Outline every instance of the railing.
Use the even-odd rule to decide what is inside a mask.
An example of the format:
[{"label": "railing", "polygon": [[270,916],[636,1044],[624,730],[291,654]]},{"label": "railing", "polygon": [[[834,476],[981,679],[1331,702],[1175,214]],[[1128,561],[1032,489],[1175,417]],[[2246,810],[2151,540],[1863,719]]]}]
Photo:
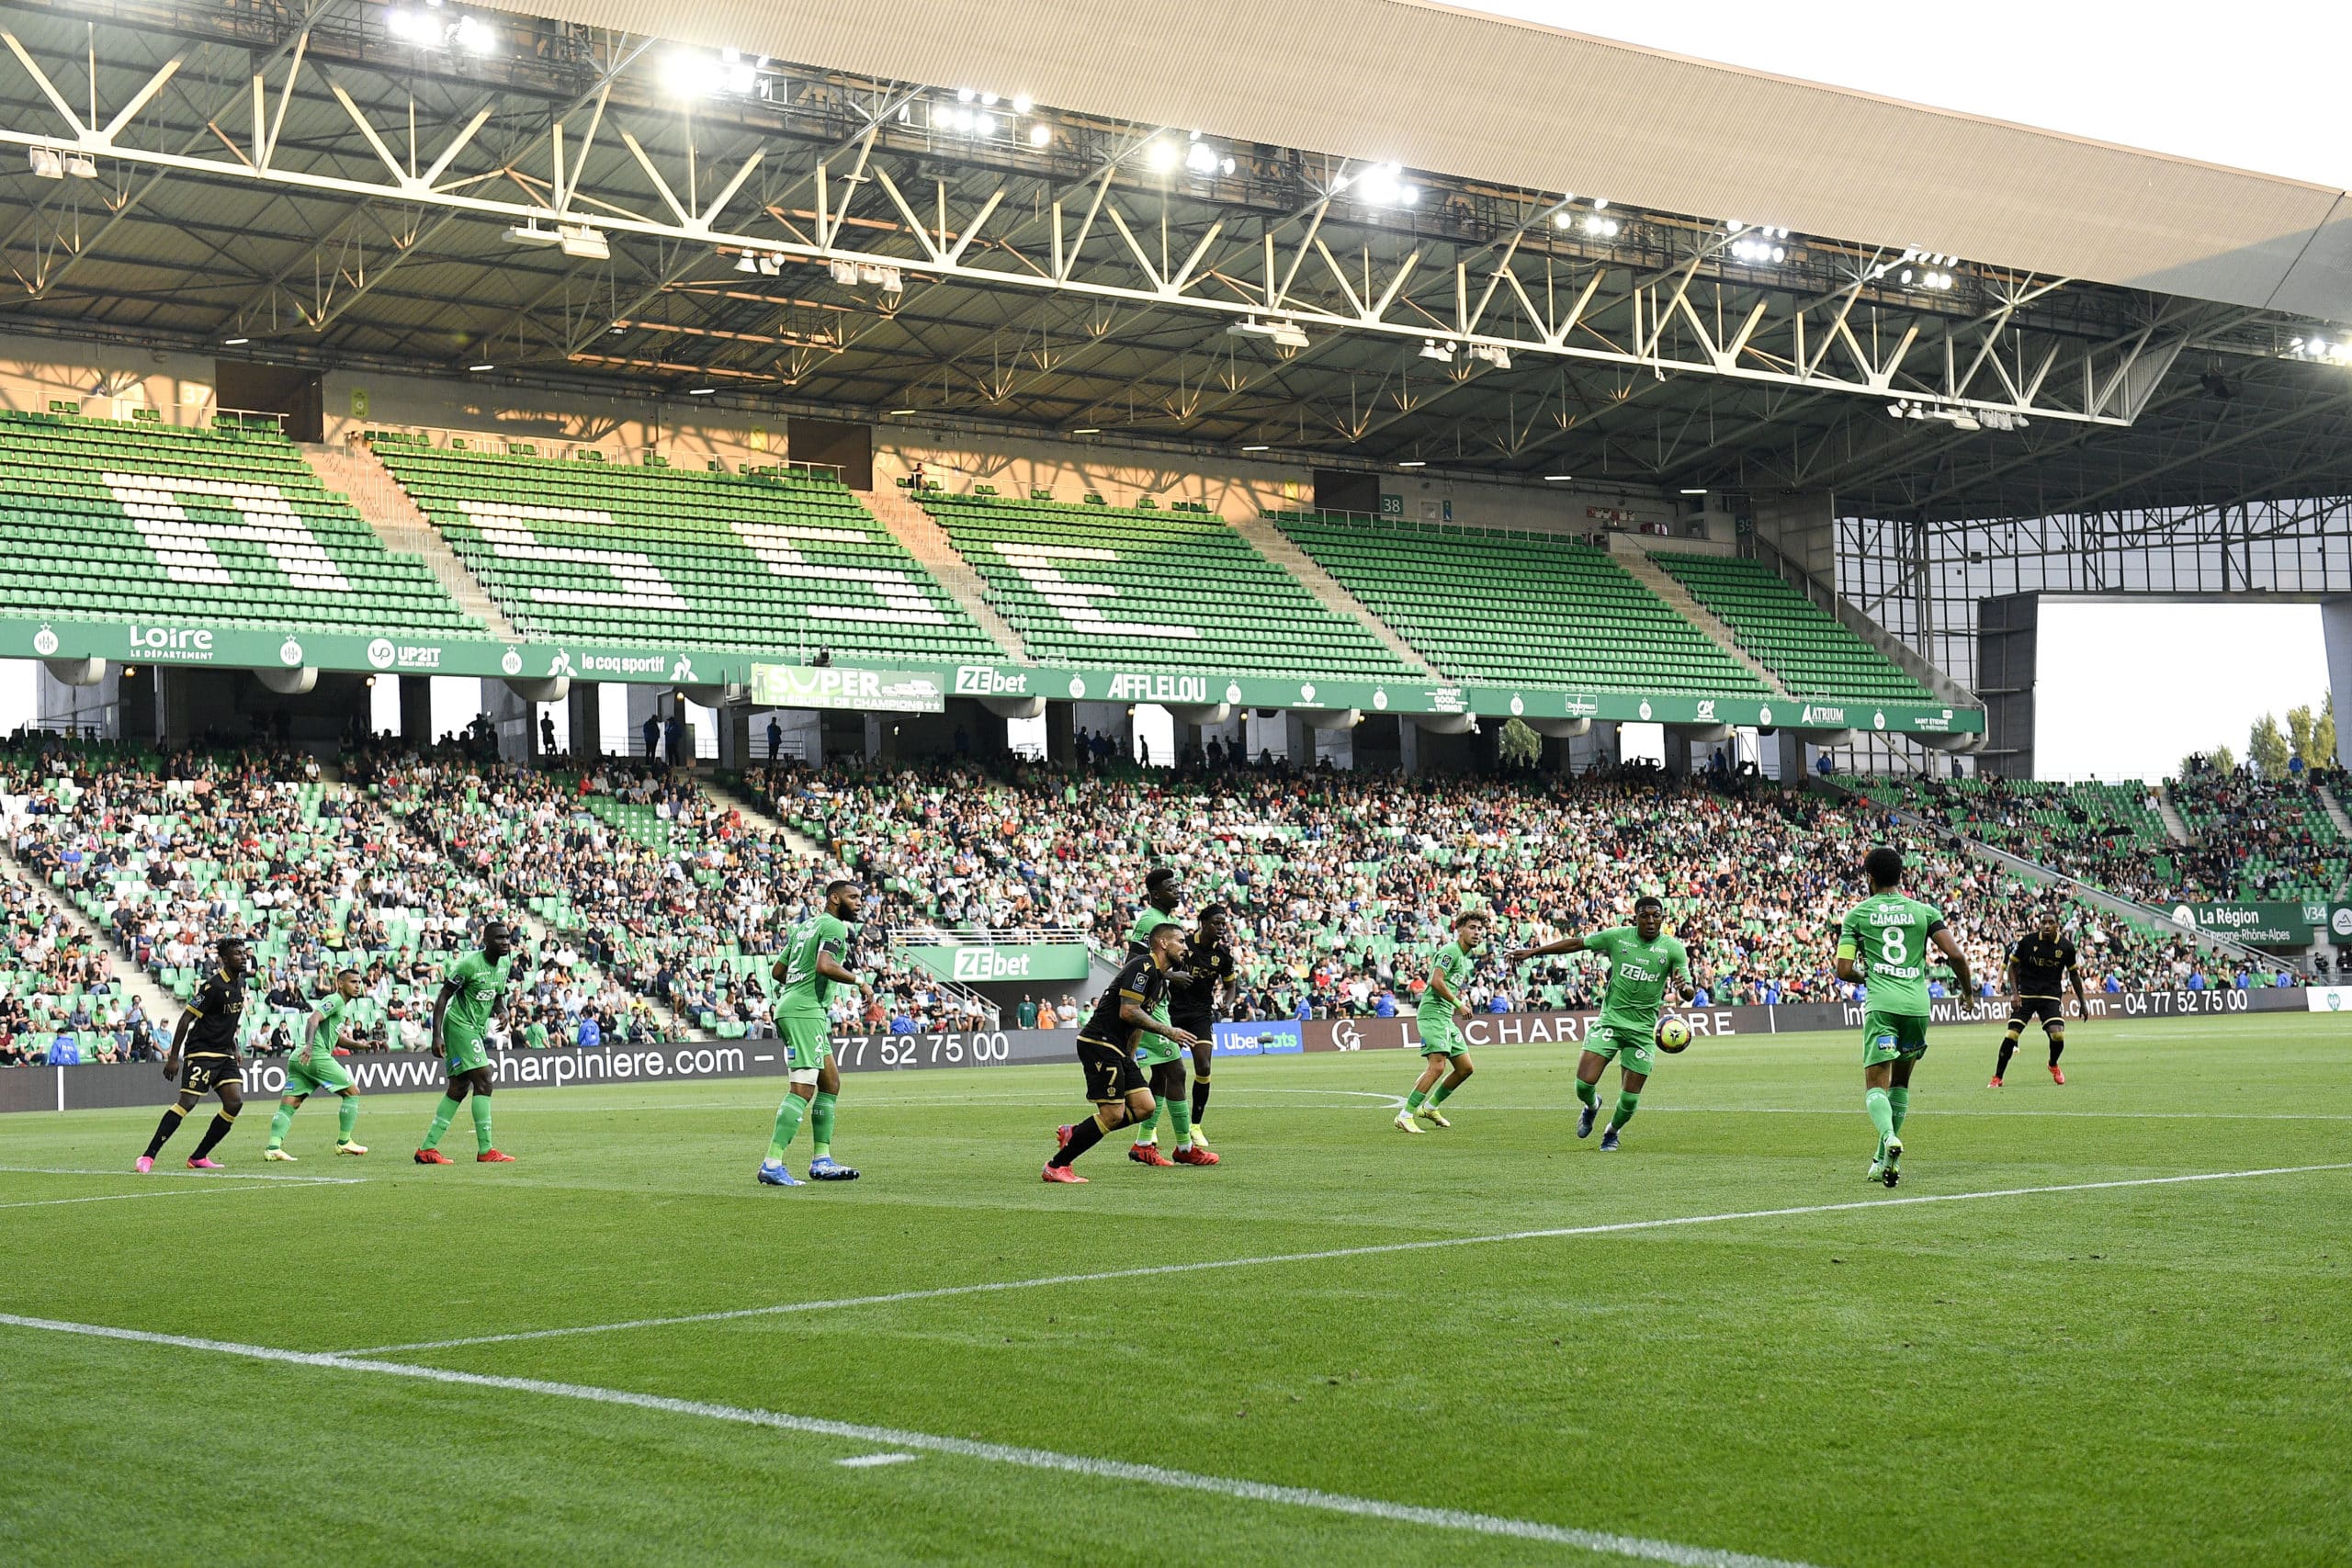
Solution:
[{"label": "railing", "polygon": [[1089,937],[1081,928],[1003,928],[972,925],[947,927],[926,922],[889,928],[887,933],[892,945],[932,945],[948,943],[959,945],[1087,945]]}]

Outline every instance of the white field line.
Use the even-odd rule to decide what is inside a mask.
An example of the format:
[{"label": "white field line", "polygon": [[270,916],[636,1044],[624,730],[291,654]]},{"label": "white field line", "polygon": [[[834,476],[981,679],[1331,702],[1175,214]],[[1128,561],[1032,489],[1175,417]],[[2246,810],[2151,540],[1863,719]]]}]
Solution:
[{"label": "white field line", "polygon": [[0,1202],[0,1210],[104,1201],[260,1192],[267,1189],[256,1186],[241,1186],[232,1188],[185,1187],[141,1191]]},{"label": "white field line", "polygon": [[1652,1231],[1743,1221],[2049,1194],[2152,1187],[2352,1169],[2352,1162],[2338,1163],[1851,1201],[1830,1203],[1365,1245],[1349,1247],[1129,1268],[1121,1269],[913,1290],[826,1301],[804,1302],[565,1327],[557,1327],[377,1347],[337,1354],[366,1357],[804,1313],[978,1294],[1242,1268],[1329,1260],[1524,1241]]},{"label": "white field line", "polygon": [[328,1177],[292,1173],[214,1171],[179,1169],[157,1169],[144,1176],[125,1168],[51,1168],[0,1166],[0,1174],[28,1174],[135,1178],[142,1181],[166,1177],[209,1181],[274,1181],[315,1184],[356,1184],[367,1179],[358,1177]]},{"label": "white field line", "polygon": [[[2352,1113],[2057,1110],[2006,1102],[1999,1108],[1949,1108],[1931,1101],[1915,1113],[1923,1121],[1952,1117],[2022,1117],[2149,1120],[2201,1120],[2317,1122],[2352,1121]],[[1694,1113],[1722,1115],[1814,1115],[1850,1117],[1855,1113],[1849,1106],[1757,1106],[1651,1105],[1645,1100],[1640,1113]],[[1579,1111],[1580,1103],[1574,1100],[1558,1104],[1456,1105],[1473,1116],[1493,1113],[1560,1113]],[[1320,1110],[1329,1107],[1285,1108]]]},{"label": "white field line", "polygon": [[919,1460],[920,1455],[905,1452],[880,1452],[840,1459],[834,1461],[838,1466],[845,1468],[868,1468],[887,1466]]},{"label": "white field line", "polygon": [[0,1313],[0,1325],[236,1356],[254,1359],[403,1377],[430,1382],[566,1398],[811,1435],[893,1450],[943,1454],[1029,1469],[1159,1486],[1258,1503],[1444,1530],[1538,1541],[1591,1552],[1673,1564],[1679,1568],[1806,1568],[1802,1564],[1736,1552],[1453,1509],[1434,1508],[1148,1465],[587,1385],[469,1372],[327,1353],[312,1353]]}]

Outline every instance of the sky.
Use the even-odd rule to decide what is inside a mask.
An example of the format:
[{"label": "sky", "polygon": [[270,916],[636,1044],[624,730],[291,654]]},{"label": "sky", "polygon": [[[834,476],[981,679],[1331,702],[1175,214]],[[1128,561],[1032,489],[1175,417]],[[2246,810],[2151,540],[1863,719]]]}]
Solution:
[{"label": "sky", "polygon": [[2243,761],[2251,726],[2266,713],[2278,716],[2283,729],[2288,709],[2308,704],[2316,711],[2328,684],[2320,608],[2313,604],[2086,602],[2046,595],[2041,600],[2035,715],[2037,777],[2047,779],[2174,777],[2184,755],[2224,744]]},{"label": "sky", "polygon": [[2236,0],[2225,8],[2158,0],[2123,6],[2108,0],[2050,0],[2027,9],[1899,4],[1838,11],[1713,0],[1641,7],[1544,0],[1483,0],[1465,7],[1670,52],[2171,154],[2344,188],[2352,186],[2352,137],[2344,133],[2342,101],[2328,85],[2352,51],[2352,6],[2336,0]]}]

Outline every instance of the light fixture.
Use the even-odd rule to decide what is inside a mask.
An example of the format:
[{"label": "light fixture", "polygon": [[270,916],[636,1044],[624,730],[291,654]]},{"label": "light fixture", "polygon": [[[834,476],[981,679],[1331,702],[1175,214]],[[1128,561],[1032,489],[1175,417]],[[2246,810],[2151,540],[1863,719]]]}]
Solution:
[{"label": "light fixture", "polygon": [[1088,435],[1101,434],[1099,427],[1079,427],[1068,433],[1074,435]]},{"label": "light fixture", "polygon": [[1620,231],[1620,225],[1617,220],[1601,217],[1597,213],[1585,217],[1580,226],[1585,233],[1604,238],[1614,238]]},{"label": "light fixture", "polygon": [[686,395],[693,397],[711,396],[715,394],[716,389],[709,387],[688,389]]},{"label": "light fixture", "polygon": [[858,281],[858,270],[855,264],[845,260],[835,260],[830,264],[830,273],[834,282],[845,288],[854,288]]},{"label": "light fixture", "polygon": [[1035,106],[1033,98],[1027,93],[1015,93],[1011,101],[1011,107],[1015,114],[1024,116],[1030,113]]},{"label": "light fixture", "polygon": [[752,254],[747,250],[740,254],[734,269],[737,273],[748,275],[757,272],[757,263]]},{"label": "light fixture", "polygon": [[756,265],[761,275],[773,277],[780,276],[786,258],[779,253],[766,253],[756,257]]},{"label": "light fixture", "polygon": [[1276,322],[1270,336],[1276,347],[1293,350],[1304,350],[1309,346],[1309,340],[1305,332],[1294,322]]},{"label": "light fixture", "polygon": [[558,228],[559,246],[563,254],[577,258],[598,260],[609,260],[610,247],[603,231],[590,224],[560,224]]},{"label": "light fixture", "polygon": [[1182,155],[1174,142],[1162,138],[1154,140],[1147,144],[1144,150],[1147,164],[1155,171],[1164,173],[1173,168]]},{"label": "light fixture", "polygon": [[1426,359],[1450,364],[1453,356],[1453,345],[1449,343],[1442,344],[1432,338],[1425,338],[1417,356]]},{"label": "light fixture", "polygon": [[86,152],[74,152],[66,154],[63,160],[63,166],[66,173],[75,177],[85,179],[95,179],[98,174],[95,160]]},{"label": "light fixture", "polygon": [[1048,145],[1052,137],[1051,128],[1044,122],[1038,122],[1032,125],[1028,133],[1028,139],[1031,146],[1041,149]]},{"label": "light fixture", "polygon": [[1216,170],[1219,159],[1216,149],[1204,141],[1195,141],[1190,143],[1185,154],[1186,167],[1194,174],[1204,175],[1214,174]]},{"label": "light fixture", "polygon": [[1486,363],[1499,370],[1506,370],[1511,367],[1511,358],[1508,349],[1498,344],[1472,344],[1471,353],[1473,358]]},{"label": "light fixture", "polygon": [[1565,209],[1554,213],[1553,221],[1554,227],[1557,230],[1566,231],[1571,229],[1575,222],[1575,213]]},{"label": "light fixture", "polygon": [[1684,488],[1680,490],[1680,493],[1685,496],[1704,496],[1709,492],[1702,487],[1698,488]]},{"label": "light fixture", "polygon": [[488,55],[495,51],[495,40],[492,29],[473,16],[467,16],[460,18],[450,30],[449,36],[459,48],[477,55]]},{"label": "light fixture", "polygon": [[1418,201],[1418,189],[1401,179],[1401,166],[1394,162],[1374,166],[1354,176],[1352,182],[1362,200],[1373,205],[1411,205]]},{"label": "light fixture", "polygon": [[372,674],[368,674],[364,678],[363,684],[368,688],[372,688],[376,683],[376,677]]},{"label": "light fixture", "polygon": [[238,336],[223,340],[224,346],[238,346],[250,343],[250,338],[245,336]]},{"label": "light fixture", "polygon": [[492,371],[495,367],[493,364],[486,363],[481,363],[469,366],[469,371],[477,373]]},{"label": "light fixture", "polygon": [[1571,480],[1574,476],[1567,474],[1550,474],[1542,476],[1546,482],[1564,482]]},{"label": "light fixture", "polygon": [[990,112],[981,112],[975,117],[974,127],[978,133],[984,136],[991,136],[996,133],[998,127],[998,117]]},{"label": "light fixture", "polygon": [[1245,452],[1261,452],[1270,450],[1270,446],[1262,444],[1244,445],[1240,449]]},{"label": "light fixture", "polygon": [[1401,468],[1419,468],[1427,466],[1426,460],[1406,460],[1398,462],[1396,466]]},{"label": "light fixture", "polygon": [[956,90],[956,98],[959,103],[968,104],[974,101],[977,96],[976,91],[968,87],[963,87]]},{"label": "light fixture", "polygon": [[39,177],[49,179],[63,179],[63,160],[55,149],[36,146],[29,149],[28,153],[31,172]]},{"label": "light fixture", "polygon": [[511,243],[533,247],[552,247],[560,244],[561,235],[556,231],[539,227],[535,218],[520,225],[511,226],[504,231],[504,238]]},{"label": "light fixture", "polygon": [[893,416],[910,416],[917,414],[919,411],[912,408],[902,408],[887,411],[888,414]]}]

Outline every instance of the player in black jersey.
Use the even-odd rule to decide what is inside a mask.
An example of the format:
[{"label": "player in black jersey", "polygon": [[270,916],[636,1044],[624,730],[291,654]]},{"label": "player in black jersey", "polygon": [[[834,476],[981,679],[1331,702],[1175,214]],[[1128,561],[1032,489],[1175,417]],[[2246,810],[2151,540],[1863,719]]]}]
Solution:
[{"label": "player in black jersey", "polygon": [[1192,1035],[1155,1015],[1168,993],[1169,976],[1183,948],[1183,930],[1172,922],[1158,927],[1148,935],[1147,953],[1128,960],[1080,1031],[1077,1051],[1084,1075],[1086,1098],[1096,1105],[1095,1116],[1059,1130],[1060,1147],[1041,1173],[1046,1182],[1079,1183],[1086,1181],[1070,1168],[1072,1162],[1116,1127],[1150,1115],[1156,1102],[1135,1056],[1135,1041],[1143,1033],[1158,1034],[1184,1048],[1196,1043]]},{"label": "player in black jersey", "polygon": [[180,1091],[173,1104],[167,1107],[147,1148],[134,1164],[140,1173],[151,1172],[156,1155],[208,1092],[218,1093],[221,1107],[186,1165],[192,1169],[220,1169],[208,1156],[232,1127],[243,1103],[237,1064],[237,1048],[244,998],[243,978],[249,968],[247,946],[242,938],[227,937],[217,942],[218,966],[199,986],[180,1021],[164,1065],[164,1077],[179,1080]]},{"label": "player in black jersey", "polygon": [[2070,980],[2079,1014],[2088,1017],[2075,943],[2063,933],[2056,910],[2045,908],[2037,919],[2035,930],[2014,943],[2008,954],[2008,976],[2012,995],[2010,1011],[1990,1088],[1998,1089],[2030,1021],[2040,1018],[2049,1044],[2049,1070],[2054,1083],[2063,1086],[2066,1080],[2060,1066],[2066,1023],[2062,985]]},{"label": "player in black jersey", "polygon": [[1189,941],[1178,969],[1171,976],[1169,1015],[1175,1026],[1195,1037],[1192,1050],[1193,1073],[1188,1117],[1184,1112],[1183,1066],[1180,1058],[1154,1067],[1152,1086],[1156,1097],[1170,1105],[1179,1139],[1174,1159],[1177,1164],[1216,1165],[1220,1157],[1207,1147],[1201,1124],[1210,1093],[1215,1025],[1227,987],[1236,978],[1238,968],[1229,945],[1230,918],[1227,906],[1213,903],[1199,911],[1197,930]]}]

